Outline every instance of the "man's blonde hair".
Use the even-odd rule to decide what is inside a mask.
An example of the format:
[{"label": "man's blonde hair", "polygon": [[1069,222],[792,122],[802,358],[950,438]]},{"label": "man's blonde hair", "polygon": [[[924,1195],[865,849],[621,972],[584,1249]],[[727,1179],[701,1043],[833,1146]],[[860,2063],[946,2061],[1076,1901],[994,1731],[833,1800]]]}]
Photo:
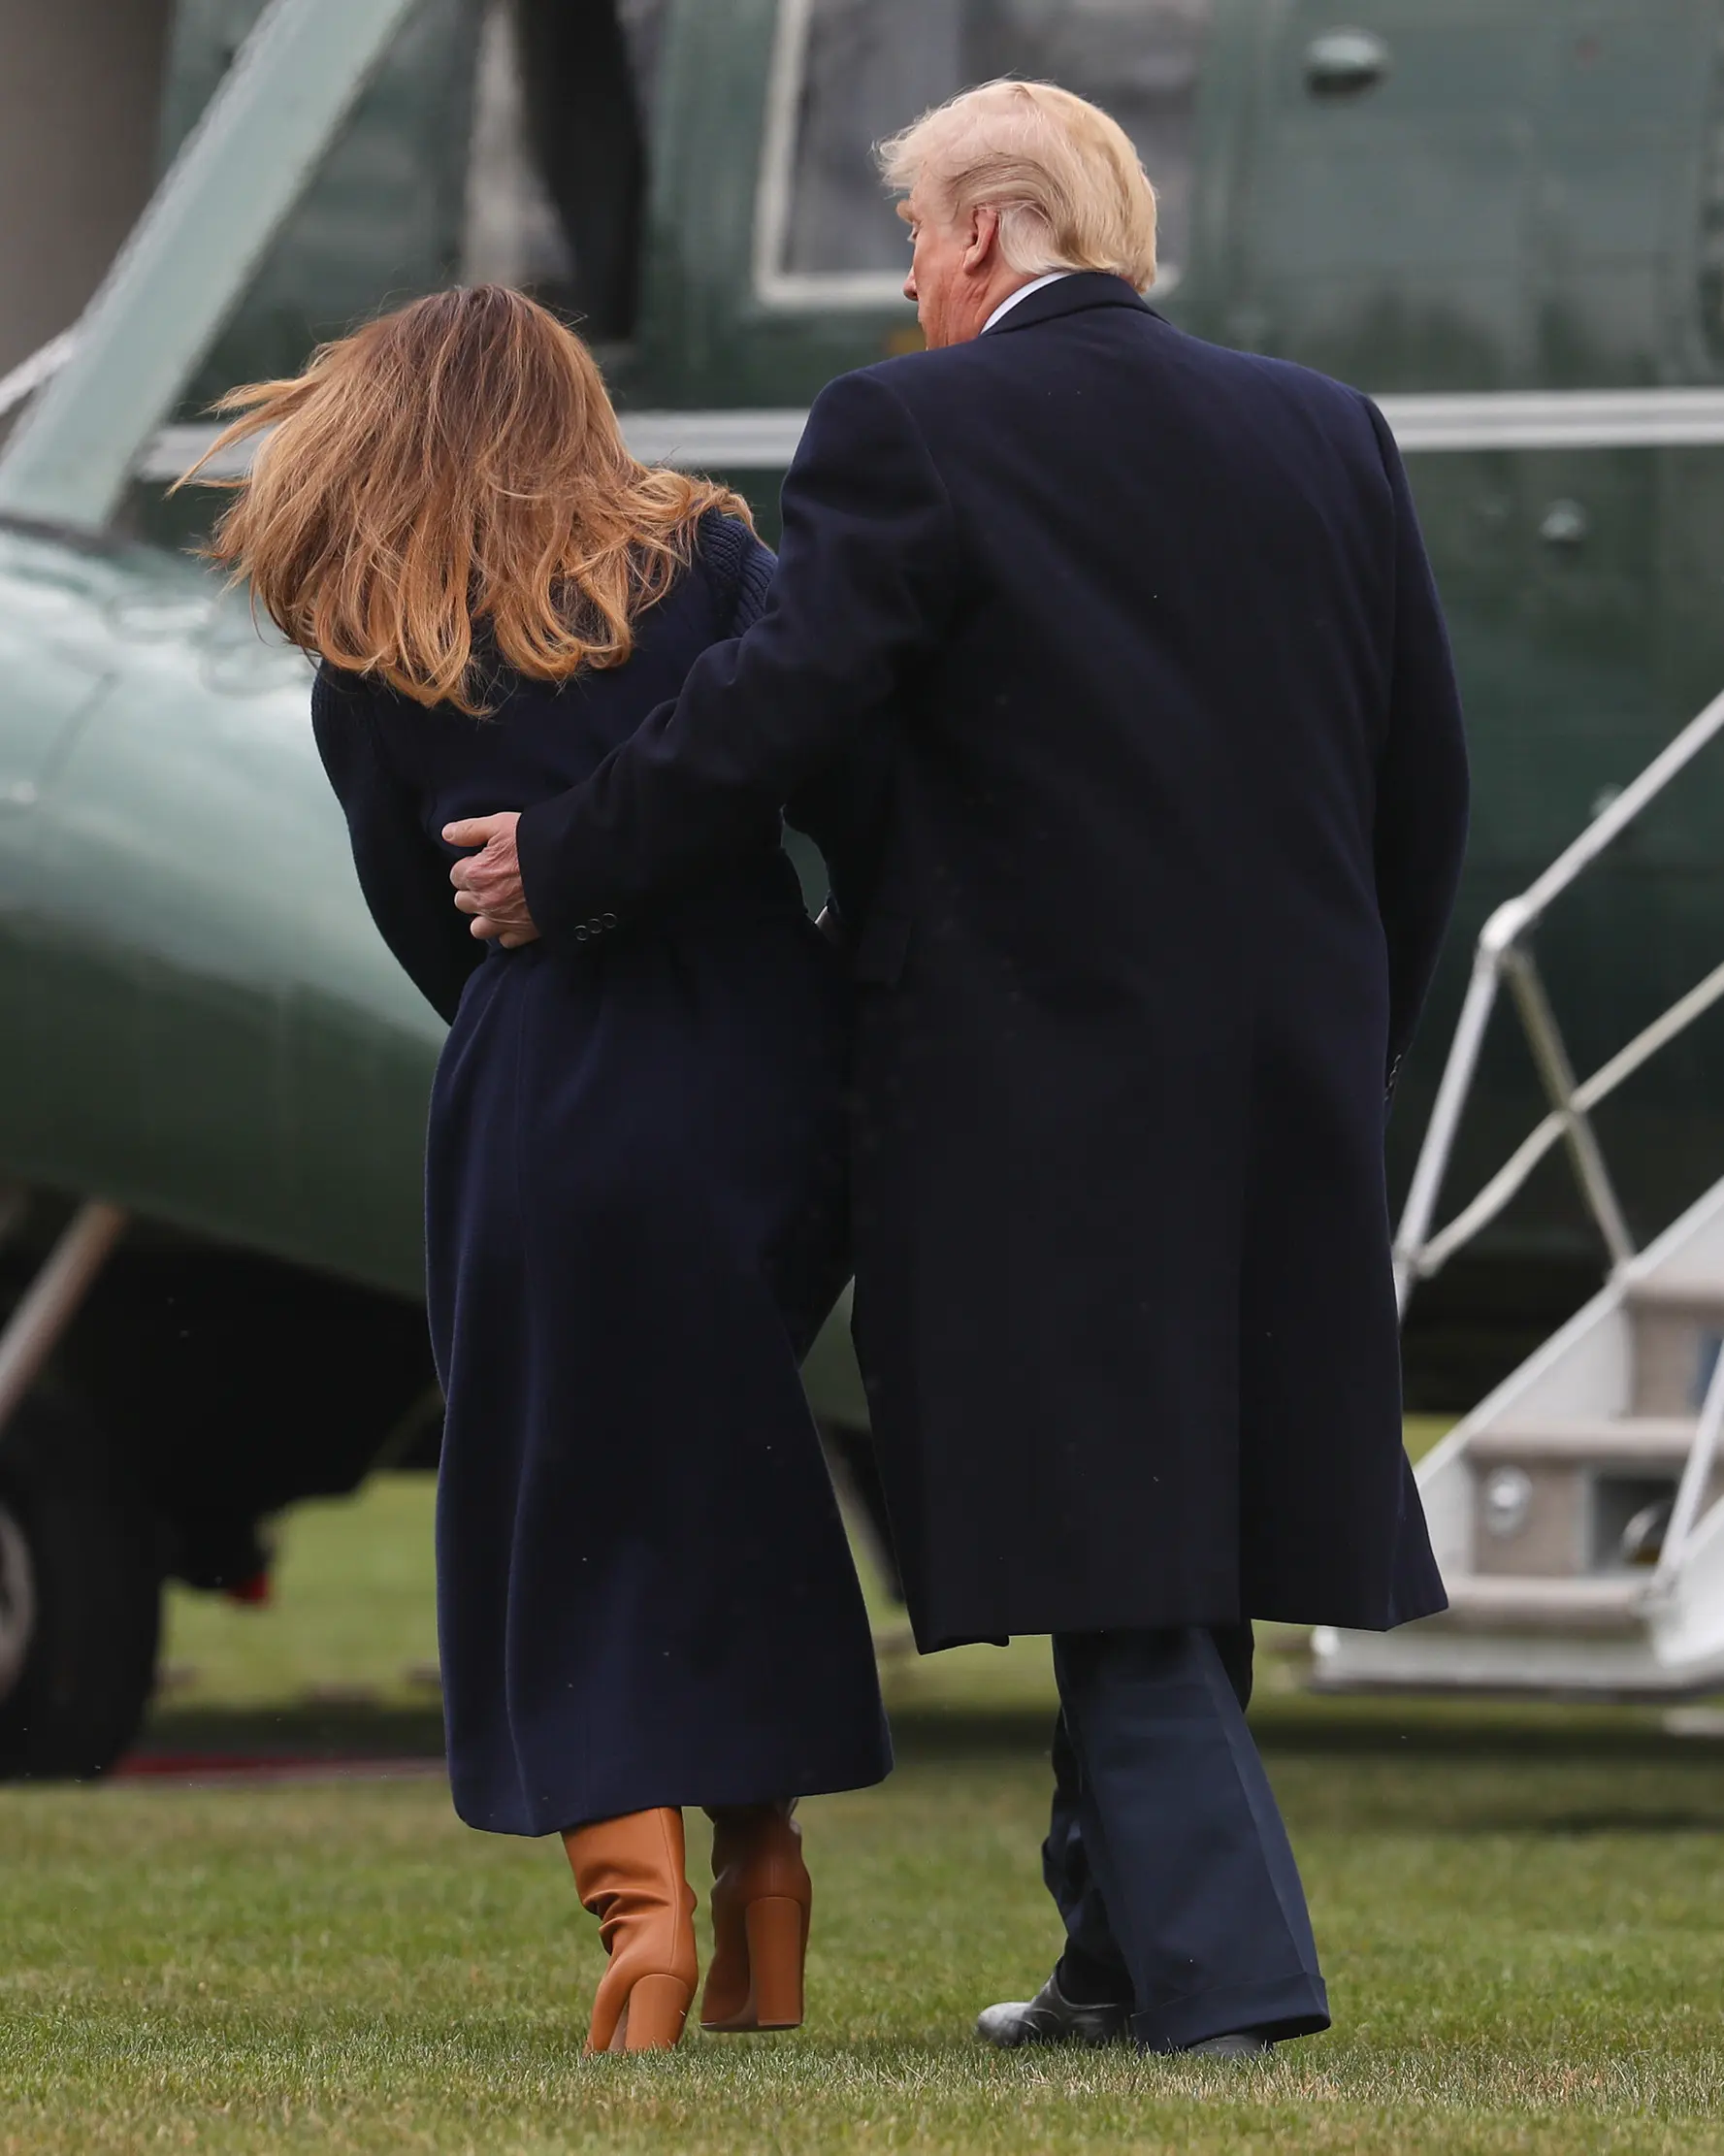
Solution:
[{"label": "man's blonde hair", "polygon": [[1154,190],[1128,136],[1110,115],[1086,100],[1051,83],[1000,79],[961,92],[880,146],[877,154],[888,184],[906,192],[924,178],[949,212],[962,214],[985,205],[998,212],[1001,253],[1012,268],[1030,277],[1056,271],[1103,271],[1121,276],[1141,291],[1153,284],[1156,272],[1156,204]]}]

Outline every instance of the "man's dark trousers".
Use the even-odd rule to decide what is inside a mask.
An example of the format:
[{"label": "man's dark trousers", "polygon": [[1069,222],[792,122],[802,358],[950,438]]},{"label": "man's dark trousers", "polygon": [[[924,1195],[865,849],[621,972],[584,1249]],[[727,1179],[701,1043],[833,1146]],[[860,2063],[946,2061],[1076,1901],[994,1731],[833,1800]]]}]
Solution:
[{"label": "man's dark trousers", "polygon": [[1068,1931],[1060,1976],[1068,1995],[1085,2003],[1133,2000],[1132,2034],[1147,2048],[1163,2051],[1248,2028],[1280,2038],[1327,2028],[1327,2006],[1302,1888],[1283,1823],[1243,1713],[1251,1690],[1252,1634],[1247,1625],[1220,1630],[1130,1630],[1055,1635],[1054,1658],[1061,1704],[1055,1739],[1056,1790],[1043,1872]]}]

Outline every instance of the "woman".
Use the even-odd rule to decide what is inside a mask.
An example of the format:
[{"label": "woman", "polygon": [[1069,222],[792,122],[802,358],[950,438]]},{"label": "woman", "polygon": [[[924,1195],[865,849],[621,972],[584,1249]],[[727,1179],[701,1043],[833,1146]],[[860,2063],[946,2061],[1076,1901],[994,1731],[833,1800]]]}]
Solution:
[{"label": "woman", "polygon": [[302,376],[235,390],[221,408],[242,414],[214,446],[271,428],[211,548],[320,667],[311,700],[317,744],[348,822],[360,882],[379,931],[451,1029],[433,1089],[427,1162],[428,1311],[447,1412],[438,1508],[439,1617],[453,1798],[465,1821],[500,1833],[562,1831],[582,1901],[598,1915],[610,1962],[594,2005],[589,2049],[656,2048],[677,2042],[698,1975],[680,1807],[702,1805],[714,1819],[714,1954],[700,2012],[707,2029],[791,2026],[799,2021],[810,1890],[791,1808],[797,1795],[874,1783],[890,1767],[867,1622],[797,1370],[846,1272],[841,1096],[848,1016],[843,969],[807,918],[774,825],[743,865],[648,923],[597,922],[574,950],[479,945],[453,904],[446,823],[528,804],[576,784],[681,681],[702,648],[737,634],[761,611],[772,564],[734,494],[630,458],[594,361],[577,338],[525,297],[487,286],[425,299],[318,351]]}]

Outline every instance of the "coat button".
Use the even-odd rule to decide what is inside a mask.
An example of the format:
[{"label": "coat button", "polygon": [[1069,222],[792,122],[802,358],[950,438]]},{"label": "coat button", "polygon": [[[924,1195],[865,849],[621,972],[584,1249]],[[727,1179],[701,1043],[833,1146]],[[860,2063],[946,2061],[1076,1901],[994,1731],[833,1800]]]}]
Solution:
[{"label": "coat button", "polygon": [[605,912],[602,918],[602,927],[607,931],[614,930],[618,925],[617,916],[611,912]]},{"label": "coat button", "polygon": [[582,924],[576,926],[573,931],[574,939],[578,942],[584,942],[589,940],[589,931],[586,925]]}]

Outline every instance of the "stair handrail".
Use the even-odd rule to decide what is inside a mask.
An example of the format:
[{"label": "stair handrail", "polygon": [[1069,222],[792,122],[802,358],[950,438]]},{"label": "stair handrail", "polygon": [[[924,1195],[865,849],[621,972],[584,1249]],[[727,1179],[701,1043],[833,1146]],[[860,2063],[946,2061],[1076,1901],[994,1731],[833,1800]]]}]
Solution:
[{"label": "stair handrail", "polygon": [[[1498,906],[1480,932],[1467,990],[1393,1243],[1393,1264],[1398,1308],[1403,1318],[1417,1281],[1430,1277],[1504,1210],[1537,1165],[1559,1142],[1566,1145],[1583,1196],[1616,1269],[1634,1256],[1634,1245],[1591,1121],[1591,1110],[1724,996],[1724,964],[1709,973],[1584,1081],[1577,1081],[1530,945],[1531,934],[1550,906],[1724,728],[1724,695],[1722,691],[1612,800],[1524,892]],[[1551,1110],[1461,1211],[1434,1234],[1432,1224],[1501,985],[1508,981]]]}]

